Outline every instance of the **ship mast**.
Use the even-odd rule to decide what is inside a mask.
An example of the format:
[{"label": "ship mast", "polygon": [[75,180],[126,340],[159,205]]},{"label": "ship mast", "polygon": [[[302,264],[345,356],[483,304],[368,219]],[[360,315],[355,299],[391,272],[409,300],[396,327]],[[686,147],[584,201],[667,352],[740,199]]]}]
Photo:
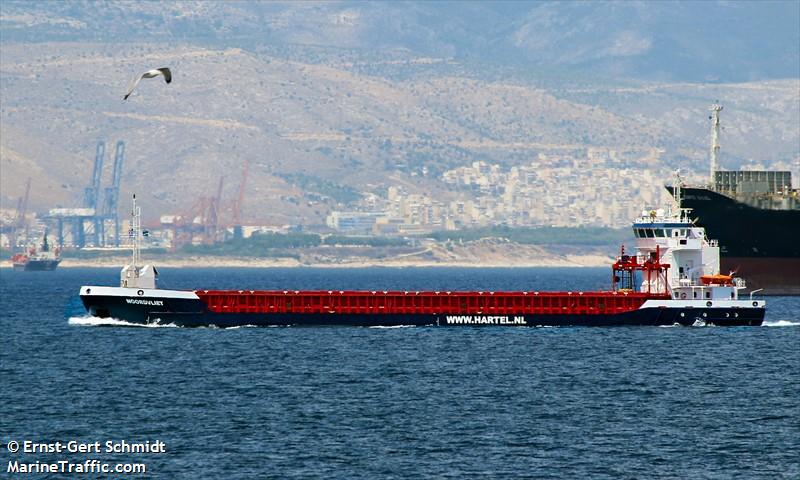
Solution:
[{"label": "ship mast", "polygon": [[677,214],[681,215],[682,211],[681,198],[682,180],[680,176],[680,169],[675,170],[675,179],[673,187],[673,199],[675,203]]},{"label": "ship mast", "polygon": [[[134,193],[131,214],[131,222],[129,232],[129,236],[132,240],[132,260],[131,264],[125,265],[121,271],[120,280],[120,287],[127,288],[152,289],[156,289],[156,278],[158,273],[152,265],[144,265],[140,267],[140,247],[141,237],[149,235],[147,230],[142,231],[141,224],[141,211],[136,202],[136,197]],[[143,295],[143,290],[139,290],[139,295]]]},{"label": "ship mast", "polygon": [[132,214],[130,234],[133,238],[132,251],[132,265],[137,272],[140,259],[140,247],[141,225],[140,209],[136,204],[136,195],[133,193],[133,199]]},{"label": "ship mast", "polygon": [[712,120],[711,143],[711,149],[710,151],[711,161],[709,183],[712,189],[714,188],[715,180],[715,173],[718,168],[718,154],[720,149],[719,140],[720,125],[719,112],[724,108],[720,105],[714,103],[710,108],[712,115],[708,118]]}]

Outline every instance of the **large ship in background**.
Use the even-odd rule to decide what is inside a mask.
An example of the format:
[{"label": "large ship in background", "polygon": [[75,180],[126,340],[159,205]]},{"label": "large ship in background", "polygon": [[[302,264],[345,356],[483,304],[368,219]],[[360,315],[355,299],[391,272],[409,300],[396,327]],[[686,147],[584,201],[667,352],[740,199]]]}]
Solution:
[{"label": "large ship in background", "polygon": [[61,261],[60,254],[60,249],[57,247],[51,250],[47,238],[47,230],[45,230],[41,246],[37,251],[37,247],[29,247],[26,252],[13,255],[11,259],[14,270],[33,271],[50,271],[55,270]]},{"label": "large ship in background", "polygon": [[726,171],[717,169],[721,106],[714,104],[711,108],[712,131],[711,140],[711,172],[709,186],[682,186],[678,189],[668,185],[667,190],[674,196],[679,192],[682,206],[691,209],[691,214],[697,225],[705,228],[709,236],[718,240],[721,251],[721,271],[734,272],[747,278],[749,288],[762,289],[765,295],[800,295],[800,191],[792,187],[792,176],[790,171]]}]

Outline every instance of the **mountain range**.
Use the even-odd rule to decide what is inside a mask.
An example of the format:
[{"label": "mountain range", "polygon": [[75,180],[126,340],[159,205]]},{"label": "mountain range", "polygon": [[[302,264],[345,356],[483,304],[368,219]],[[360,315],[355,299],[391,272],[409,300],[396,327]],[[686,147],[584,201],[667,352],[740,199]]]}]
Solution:
[{"label": "mountain range", "polygon": [[[699,175],[707,170],[709,104],[724,103],[722,166],[798,169],[800,146],[800,7],[797,2],[33,2],[6,1],[0,4],[0,199],[3,208],[13,208],[28,176],[32,178],[31,206],[42,211],[54,206],[78,206],[89,181],[97,139],[127,142],[122,197],[139,191],[146,211],[164,213],[190,211],[201,197],[212,195],[222,178],[227,205],[236,196],[245,162],[250,162],[244,216],[253,223],[320,224],[331,209],[347,209],[394,184],[446,200],[460,195],[442,186],[441,172],[479,160],[508,166],[533,162],[543,153],[573,152],[593,148],[660,153],[631,155],[630,168],[668,171],[680,168]],[[144,80],[127,103],[121,97],[132,76],[161,65],[173,68],[173,83]]]}]

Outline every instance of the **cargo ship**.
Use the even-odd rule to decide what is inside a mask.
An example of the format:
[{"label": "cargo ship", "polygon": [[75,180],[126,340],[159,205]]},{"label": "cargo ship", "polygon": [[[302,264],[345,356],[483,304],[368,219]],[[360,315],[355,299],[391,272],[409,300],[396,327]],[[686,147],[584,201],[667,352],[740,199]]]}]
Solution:
[{"label": "cargo ship", "polygon": [[28,248],[26,252],[13,255],[11,259],[14,270],[31,271],[50,271],[55,270],[61,261],[60,254],[60,249],[57,247],[51,250],[47,238],[47,230],[45,230],[41,246],[38,251],[34,246]]},{"label": "cargo ship", "polygon": [[744,280],[719,273],[719,248],[716,242],[707,238],[703,229],[692,224],[685,208],[644,210],[633,224],[636,252],[626,255],[624,248],[612,267],[611,290],[589,292],[577,291],[555,292],[533,291],[409,291],[277,290],[167,290],[157,288],[158,271],[153,265],[141,265],[139,246],[141,231],[140,213],[134,198],[132,217],[132,261],[121,270],[120,286],[82,286],[79,294],[87,313],[95,317],[117,319],[137,324],[170,324],[180,326],[406,326],[563,326],[682,325],[755,326],[763,324],[766,304],[764,300],[739,297],[739,292],[746,288]]},{"label": "cargo ship", "polygon": [[711,172],[708,185],[698,186],[682,186],[677,190],[672,186],[667,186],[667,190],[674,196],[680,191],[682,205],[691,209],[696,224],[705,228],[708,234],[719,241],[722,271],[735,272],[747,278],[750,288],[762,289],[763,295],[800,295],[800,190],[792,188],[792,176],[790,171],[726,171],[717,169],[721,106],[715,104],[711,109],[712,130],[711,135]]}]

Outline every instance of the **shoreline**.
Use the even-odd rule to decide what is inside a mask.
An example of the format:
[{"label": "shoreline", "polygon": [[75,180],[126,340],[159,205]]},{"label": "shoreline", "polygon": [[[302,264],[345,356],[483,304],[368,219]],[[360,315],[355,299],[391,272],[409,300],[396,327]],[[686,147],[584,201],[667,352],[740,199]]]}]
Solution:
[{"label": "shoreline", "polygon": [[[549,267],[587,268],[608,267],[613,263],[613,258],[597,255],[569,255],[565,257],[532,259],[528,261],[521,261],[510,259],[480,262],[460,261],[430,261],[405,259],[401,260],[395,259],[376,260],[370,259],[346,259],[336,262],[321,262],[317,261],[305,262],[293,258],[221,257],[189,257],[166,259],[162,262],[157,260],[145,262],[163,268],[193,268],[197,267],[208,268],[420,268],[526,268]],[[112,258],[97,259],[63,259],[58,268],[121,268],[128,258]],[[12,269],[10,260],[0,261],[0,269]]]}]

